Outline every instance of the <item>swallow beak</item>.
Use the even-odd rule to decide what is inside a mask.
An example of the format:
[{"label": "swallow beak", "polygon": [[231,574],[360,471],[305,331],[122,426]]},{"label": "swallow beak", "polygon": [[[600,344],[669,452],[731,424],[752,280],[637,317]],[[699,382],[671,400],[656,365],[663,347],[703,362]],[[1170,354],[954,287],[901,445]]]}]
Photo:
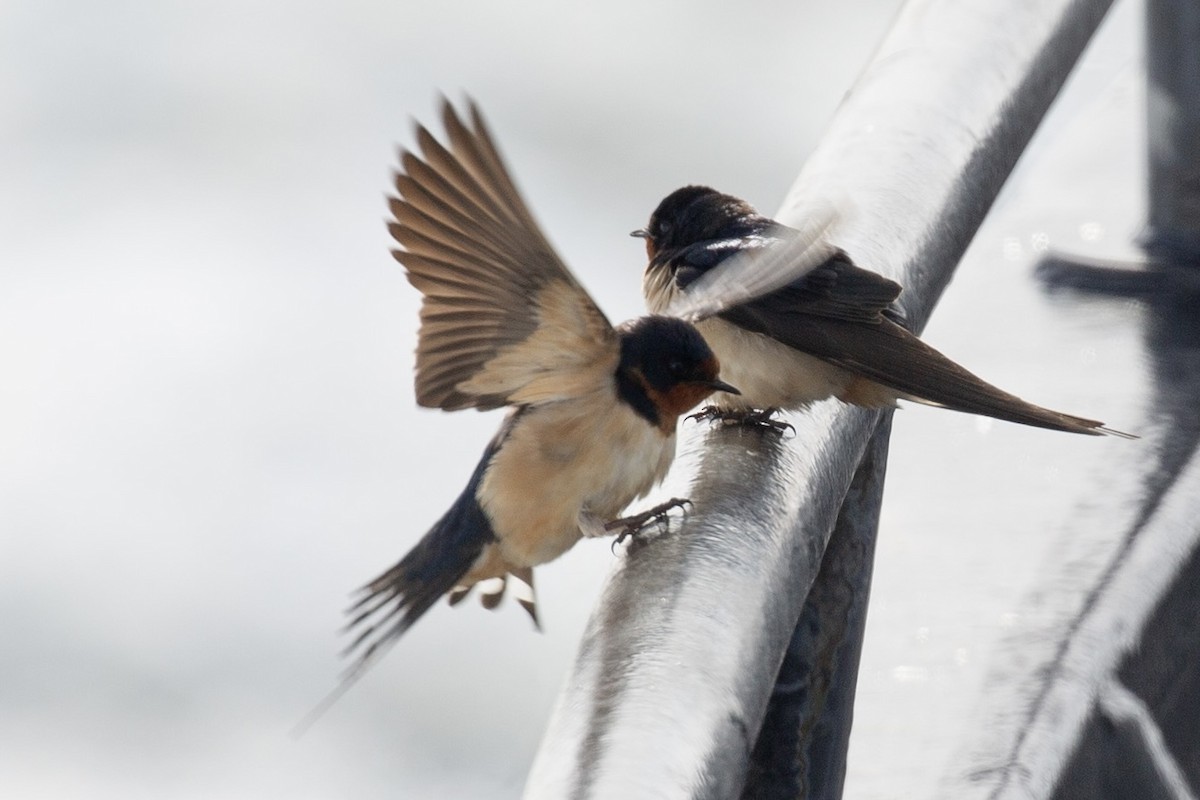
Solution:
[{"label": "swallow beak", "polygon": [[738,389],[723,381],[719,380],[705,381],[703,385],[711,388],[714,392],[718,391],[740,396],[741,392]]},{"label": "swallow beak", "polygon": [[649,235],[648,231],[644,229],[633,230],[629,235],[632,237],[637,238],[648,239]]}]

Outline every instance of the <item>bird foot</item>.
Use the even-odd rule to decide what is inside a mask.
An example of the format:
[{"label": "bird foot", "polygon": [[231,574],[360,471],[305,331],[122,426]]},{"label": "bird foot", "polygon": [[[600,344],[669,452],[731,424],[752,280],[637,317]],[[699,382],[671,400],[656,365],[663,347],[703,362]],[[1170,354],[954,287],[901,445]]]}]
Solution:
[{"label": "bird foot", "polygon": [[605,524],[605,530],[609,532],[621,531],[613,543],[614,548],[628,538],[637,536],[651,522],[662,524],[667,522],[669,512],[674,509],[692,505],[691,500],[676,498],[672,499],[643,512],[627,517],[617,519]]},{"label": "bird foot", "polygon": [[794,426],[785,421],[773,418],[779,409],[772,408],[758,409],[730,409],[709,405],[697,412],[688,416],[688,419],[716,421],[728,425],[739,425],[770,429],[781,435],[786,431],[795,432]]}]

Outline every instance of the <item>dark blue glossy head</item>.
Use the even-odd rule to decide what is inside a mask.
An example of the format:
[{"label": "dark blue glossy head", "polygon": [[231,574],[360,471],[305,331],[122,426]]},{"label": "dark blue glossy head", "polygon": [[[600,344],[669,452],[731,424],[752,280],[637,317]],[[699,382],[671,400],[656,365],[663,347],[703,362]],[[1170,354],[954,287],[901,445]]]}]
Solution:
[{"label": "dark blue glossy head", "polygon": [[652,260],[658,252],[684,247],[707,240],[743,235],[749,231],[748,226],[765,220],[745,201],[704,186],[687,186],[673,192],[663,199],[653,213],[646,228],[633,234],[646,238],[648,254]]},{"label": "dark blue glossy head", "polygon": [[714,392],[721,391],[737,394],[737,389],[719,380],[719,362],[701,335],[693,325],[677,318],[661,316],[646,316],[622,327],[620,360],[617,373],[618,395],[652,424],[673,428],[677,417]]}]

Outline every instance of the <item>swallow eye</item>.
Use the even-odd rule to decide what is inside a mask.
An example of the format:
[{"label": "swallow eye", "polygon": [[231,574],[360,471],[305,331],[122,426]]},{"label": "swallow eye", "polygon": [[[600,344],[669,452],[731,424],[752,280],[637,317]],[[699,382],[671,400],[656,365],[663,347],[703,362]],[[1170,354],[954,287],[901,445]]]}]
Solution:
[{"label": "swallow eye", "polygon": [[676,358],[670,358],[667,363],[667,369],[671,376],[678,378],[684,376],[687,371],[687,367],[683,360]]}]

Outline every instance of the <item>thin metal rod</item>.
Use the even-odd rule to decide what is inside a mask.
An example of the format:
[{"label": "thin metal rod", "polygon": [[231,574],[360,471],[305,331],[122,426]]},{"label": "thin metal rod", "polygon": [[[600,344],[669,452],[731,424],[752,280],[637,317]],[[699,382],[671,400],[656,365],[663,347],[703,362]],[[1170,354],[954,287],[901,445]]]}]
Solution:
[{"label": "thin metal rod", "polygon": [[[680,528],[631,550],[612,575],[584,635],[577,661],[546,732],[526,785],[526,798],[738,797],[780,665],[822,561],[826,543],[879,415],[830,401],[794,418],[795,438],[738,429],[691,428],[684,447],[700,447],[689,493],[695,505]],[[842,107],[779,214],[784,222],[805,196],[848,196],[858,211],[838,240],[860,263],[899,279],[907,288],[902,298],[911,323],[920,330],[964,250],[1110,2],[1106,0],[911,0]]]},{"label": "thin metal rod", "polygon": [[1098,699],[1100,710],[1119,735],[1126,751],[1123,755],[1128,761],[1138,765],[1146,783],[1153,783],[1153,793],[1177,800],[1198,800],[1189,786],[1185,774],[1168,748],[1159,725],[1143,700],[1114,678],[1100,691]]}]

